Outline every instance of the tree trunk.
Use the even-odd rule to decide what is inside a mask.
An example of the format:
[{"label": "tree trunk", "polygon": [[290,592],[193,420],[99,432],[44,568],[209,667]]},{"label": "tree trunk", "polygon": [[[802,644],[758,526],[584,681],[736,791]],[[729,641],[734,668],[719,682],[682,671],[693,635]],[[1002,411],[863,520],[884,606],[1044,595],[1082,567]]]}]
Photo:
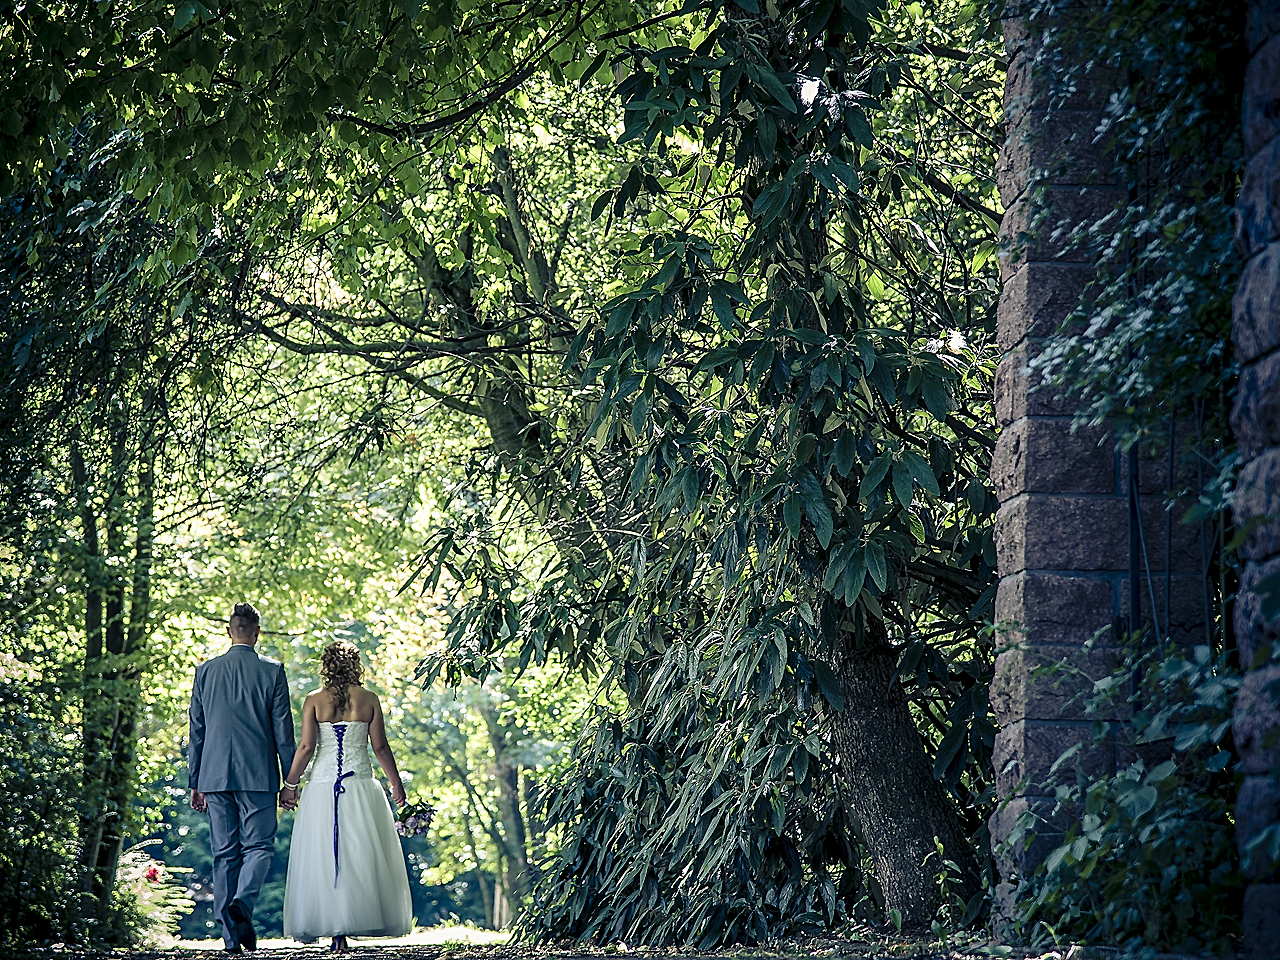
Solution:
[{"label": "tree trunk", "polygon": [[885,638],[868,629],[863,645],[856,645],[852,634],[844,632],[833,667],[845,699],[844,710],[832,716],[831,731],[839,766],[886,900],[886,911],[898,909],[905,928],[927,928],[943,902],[936,878],[942,867],[934,839],[941,841],[946,857],[961,869],[950,894],[966,901],[981,889],[980,867],[959,817],[936,779],[901,685],[892,681],[897,657]]},{"label": "tree trunk", "polygon": [[468,846],[476,866],[474,872],[480,892],[485,915],[486,925],[491,929],[496,929],[495,922],[495,907],[493,895],[486,883],[470,817],[464,809],[462,814],[464,830]]},{"label": "tree trunk", "polygon": [[498,802],[505,843],[503,850],[507,877],[504,885],[513,898],[524,899],[529,893],[529,878],[526,831],[519,798],[519,764],[511,760],[508,744],[508,730],[501,725],[495,710],[485,705],[481,709],[494,754],[495,774],[499,790]]},{"label": "tree trunk", "polygon": [[[103,587],[86,579],[86,700],[84,724],[86,798],[94,809],[82,824],[81,862],[96,918],[100,923],[108,920],[114,882],[125,839],[125,824],[128,807],[133,797],[137,718],[141,669],[136,657],[145,648],[151,607],[151,581],[154,547],[154,448],[143,449],[139,464],[132,565],[129,576],[117,565]],[[121,496],[116,492],[107,507],[107,554],[118,560],[127,553]],[[114,440],[112,481],[119,492],[127,449],[122,427]],[[87,554],[98,566],[96,520],[86,498],[84,512]],[[73,478],[79,484],[88,480],[86,467],[78,451],[72,451]],[[126,594],[130,601],[126,620]]]},{"label": "tree trunk", "polygon": [[91,866],[96,863],[98,846],[101,840],[102,818],[89,812],[100,804],[98,794],[102,778],[99,768],[101,732],[103,728],[100,665],[103,652],[103,616],[104,596],[102,588],[103,566],[99,539],[98,520],[89,490],[88,470],[78,443],[73,443],[70,452],[72,478],[80,501],[84,535],[85,654],[84,658],[81,725],[82,743],[82,781],[86,811],[80,821],[80,864],[87,882],[92,877]]}]

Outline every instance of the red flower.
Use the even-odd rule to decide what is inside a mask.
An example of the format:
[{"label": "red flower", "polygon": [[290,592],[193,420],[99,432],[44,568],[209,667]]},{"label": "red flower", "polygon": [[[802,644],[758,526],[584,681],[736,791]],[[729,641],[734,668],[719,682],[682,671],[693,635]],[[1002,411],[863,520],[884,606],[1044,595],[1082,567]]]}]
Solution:
[{"label": "red flower", "polygon": [[145,879],[151,882],[159,882],[161,878],[161,871],[159,865],[153,864],[146,871],[144,875]]}]

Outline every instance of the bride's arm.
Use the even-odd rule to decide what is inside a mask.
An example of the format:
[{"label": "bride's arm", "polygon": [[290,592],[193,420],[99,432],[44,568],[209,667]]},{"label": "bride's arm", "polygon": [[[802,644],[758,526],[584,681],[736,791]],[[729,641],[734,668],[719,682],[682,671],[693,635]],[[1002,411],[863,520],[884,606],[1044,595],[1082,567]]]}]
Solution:
[{"label": "bride's arm", "polygon": [[373,717],[370,723],[369,734],[371,747],[387,779],[395,804],[404,804],[406,796],[394,757],[387,739],[380,701],[375,696],[373,708]]},{"label": "bride's arm", "polygon": [[290,784],[298,784],[314,754],[318,739],[318,725],[315,713],[315,707],[312,697],[308,696],[304,702],[301,713],[302,725],[301,734],[286,781]]}]

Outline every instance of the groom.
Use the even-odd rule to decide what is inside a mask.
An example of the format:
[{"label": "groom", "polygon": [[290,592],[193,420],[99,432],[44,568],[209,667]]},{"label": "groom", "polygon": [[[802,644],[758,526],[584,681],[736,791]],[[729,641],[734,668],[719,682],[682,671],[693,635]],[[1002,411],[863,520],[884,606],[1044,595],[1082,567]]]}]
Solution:
[{"label": "groom", "polygon": [[[281,773],[289,771],[295,750],[294,730],[287,682],[282,664],[254,652],[260,632],[258,611],[250,603],[236,603],[228,623],[231,649],[197,666],[189,712],[190,739],[188,761],[192,809],[209,814],[213,864],[214,910],[222,925],[226,951],[256,950],[256,936],[251,920],[254,904],[273,861],[277,796]],[[290,808],[297,803],[297,790],[280,789],[279,803]]]}]

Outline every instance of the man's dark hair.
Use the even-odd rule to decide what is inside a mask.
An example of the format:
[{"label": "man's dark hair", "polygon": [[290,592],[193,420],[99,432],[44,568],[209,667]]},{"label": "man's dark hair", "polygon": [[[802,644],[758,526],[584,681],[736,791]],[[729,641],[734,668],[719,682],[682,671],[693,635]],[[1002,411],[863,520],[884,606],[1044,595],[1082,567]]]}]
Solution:
[{"label": "man's dark hair", "polygon": [[249,628],[258,626],[260,621],[259,611],[249,602],[240,602],[235,604],[229,623],[234,630],[236,621],[240,621],[243,625]]}]

